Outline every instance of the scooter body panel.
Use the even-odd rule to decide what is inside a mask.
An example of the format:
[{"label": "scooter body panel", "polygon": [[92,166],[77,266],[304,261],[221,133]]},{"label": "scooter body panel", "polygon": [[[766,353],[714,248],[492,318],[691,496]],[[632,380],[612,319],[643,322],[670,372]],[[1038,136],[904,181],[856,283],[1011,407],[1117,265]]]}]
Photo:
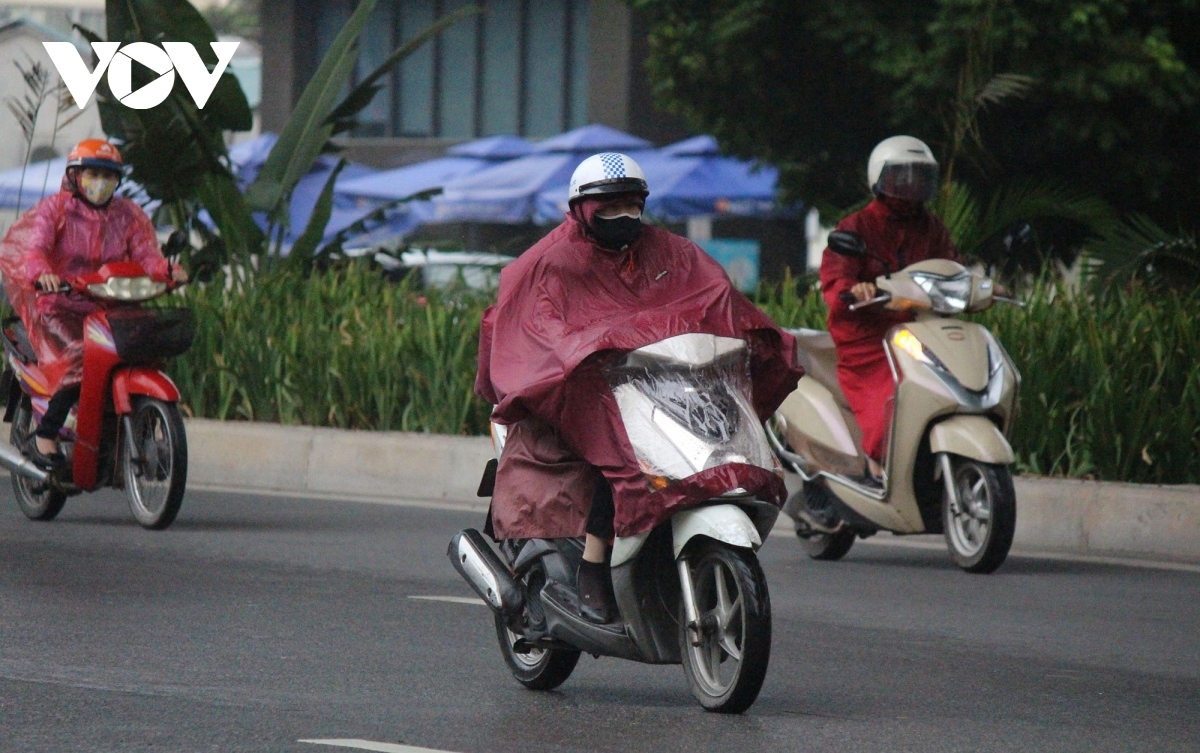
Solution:
[{"label": "scooter body panel", "polygon": [[757,550],[762,544],[762,539],[752,520],[742,509],[732,504],[719,504],[687,509],[672,516],[673,554],[677,559],[688,543],[697,536],[704,536],[736,547]]},{"label": "scooter body panel", "polygon": [[106,312],[102,310],[88,315],[84,323],[84,342],[83,377],[77,412],[76,441],[72,465],[73,482],[78,488],[89,491],[97,487],[99,456],[104,414],[112,371],[120,361],[111,329],[108,324]]},{"label": "scooter body panel", "polygon": [[991,464],[1007,465],[1015,461],[1015,455],[1009,443],[996,425],[988,417],[977,415],[956,415],[934,425],[930,430],[929,438],[931,452],[936,453],[946,452]]}]

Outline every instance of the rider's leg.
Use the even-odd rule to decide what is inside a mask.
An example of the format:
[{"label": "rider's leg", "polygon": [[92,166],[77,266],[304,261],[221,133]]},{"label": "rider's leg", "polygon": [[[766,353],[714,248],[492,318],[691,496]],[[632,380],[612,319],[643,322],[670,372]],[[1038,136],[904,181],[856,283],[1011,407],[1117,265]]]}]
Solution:
[{"label": "rider's leg", "polygon": [[577,588],[579,596],[581,614],[589,620],[600,623],[610,622],[615,616],[615,598],[612,591],[611,575],[608,563],[609,544],[613,536],[614,509],[611,485],[598,473],[592,503],[587,520],[584,555],[577,574]]},{"label": "rider's leg", "polygon": [[58,435],[64,424],[73,405],[78,401],[80,394],[80,384],[62,388],[52,396],[47,409],[35,432],[35,439],[38,451],[44,455],[50,456],[58,452]]}]

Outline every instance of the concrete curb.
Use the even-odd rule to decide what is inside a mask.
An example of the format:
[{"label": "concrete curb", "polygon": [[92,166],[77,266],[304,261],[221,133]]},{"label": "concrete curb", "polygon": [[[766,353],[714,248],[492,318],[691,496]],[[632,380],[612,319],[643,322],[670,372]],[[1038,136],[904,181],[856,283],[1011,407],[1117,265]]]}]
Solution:
[{"label": "concrete curb", "polygon": [[[393,432],[362,432],[320,428],[191,419],[186,422],[189,445],[189,484],[205,486],[231,487],[270,492],[432,500],[477,505],[476,488],[485,463],[493,456],[488,437],[463,437]],[[1200,486],[1157,486],[1029,477],[1015,478],[1019,517],[1013,549],[1090,556],[1104,556],[1200,563]]]}]

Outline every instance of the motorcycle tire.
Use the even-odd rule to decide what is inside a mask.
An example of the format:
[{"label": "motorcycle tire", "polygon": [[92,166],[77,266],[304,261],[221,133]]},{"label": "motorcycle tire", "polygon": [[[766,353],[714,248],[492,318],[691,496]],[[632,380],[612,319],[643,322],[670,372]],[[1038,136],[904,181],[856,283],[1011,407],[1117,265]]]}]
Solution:
[{"label": "motorcycle tire", "polygon": [[[54,519],[61,511],[66,501],[66,494],[16,473],[12,473],[11,477],[14,495],[19,508],[26,517],[32,520],[47,521]],[[23,451],[30,440],[36,423],[29,396],[23,395],[20,400],[13,414],[10,434],[10,442],[13,447]]]},{"label": "motorcycle tire", "polygon": [[569,678],[582,655],[579,651],[560,649],[534,649],[526,653],[519,653],[514,650],[514,644],[519,637],[508,628],[503,617],[497,614],[495,618],[496,631],[504,659],[514,677],[526,688],[540,691],[551,690],[558,687]]},{"label": "motorcycle tire", "polygon": [[682,602],[679,636],[683,665],[692,693],[706,710],[718,713],[741,713],[752,705],[761,689],[769,662],[771,642],[771,609],[765,576],[755,554],[750,550],[732,548],[719,542],[706,540],[688,555],[693,590],[700,626],[698,645],[694,644]]},{"label": "motorcycle tire", "polygon": [[128,438],[123,438],[122,457],[125,484],[133,516],[142,527],[153,530],[163,530],[173,522],[181,507],[186,485],[188,458],[186,438],[181,415],[176,404],[144,396],[138,396],[133,399],[131,422],[133,429],[133,443],[137,451],[137,458],[132,457],[128,449]]},{"label": "motorcycle tire", "polygon": [[1016,515],[1015,493],[1010,470],[1005,466],[989,464],[957,456],[950,456],[952,476],[958,499],[957,510],[947,493],[943,492],[943,511],[944,535],[953,560],[963,570],[973,573],[992,573],[1004,562],[1011,547],[1015,531]]},{"label": "motorcycle tire", "polygon": [[837,561],[844,557],[851,549],[856,539],[856,535],[852,530],[844,529],[832,534],[804,532],[797,530],[797,536],[803,549],[811,559],[822,561]]}]

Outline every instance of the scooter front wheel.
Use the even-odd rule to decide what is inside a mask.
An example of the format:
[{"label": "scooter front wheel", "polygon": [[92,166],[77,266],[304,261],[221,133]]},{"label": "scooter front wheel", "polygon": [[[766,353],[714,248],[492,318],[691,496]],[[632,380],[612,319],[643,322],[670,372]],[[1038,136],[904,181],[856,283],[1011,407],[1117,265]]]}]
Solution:
[{"label": "scooter front wheel", "polygon": [[144,396],[134,397],[130,424],[132,428],[131,436],[125,438],[123,453],[124,478],[132,513],[139,524],[148,529],[163,530],[173,522],[181,506],[186,484],[188,459],[186,440],[182,418],[176,404]]},{"label": "scooter front wheel", "polygon": [[1016,499],[1011,474],[1007,467],[985,463],[957,456],[950,456],[950,461],[955,499],[943,491],[943,518],[946,540],[952,557],[957,565],[966,571],[976,573],[991,573],[1005,561],[1013,540],[1016,518]]},{"label": "scooter front wheel", "polygon": [[[38,482],[13,472],[11,476],[15,499],[22,513],[31,520],[48,521],[56,517],[62,509],[66,500],[66,493],[50,488],[49,484]],[[23,450],[31,440],[35,425],[35,420],[29,396],[22,396],[12,418],[10,437],[10,443],[15,448]]]},{"label": "scooter front wheel", "polygon": [[680,621],[680,644],[684,668],[693,694],[706,710],[721,713],[741,713],[752,705],[761,689],[769,662],[771,638],[771,610],[765,577],[754,552],[710,541],[703,544],[690,554],[688,564],[698,619],[696,625],[689,625],[685,609]]}]

